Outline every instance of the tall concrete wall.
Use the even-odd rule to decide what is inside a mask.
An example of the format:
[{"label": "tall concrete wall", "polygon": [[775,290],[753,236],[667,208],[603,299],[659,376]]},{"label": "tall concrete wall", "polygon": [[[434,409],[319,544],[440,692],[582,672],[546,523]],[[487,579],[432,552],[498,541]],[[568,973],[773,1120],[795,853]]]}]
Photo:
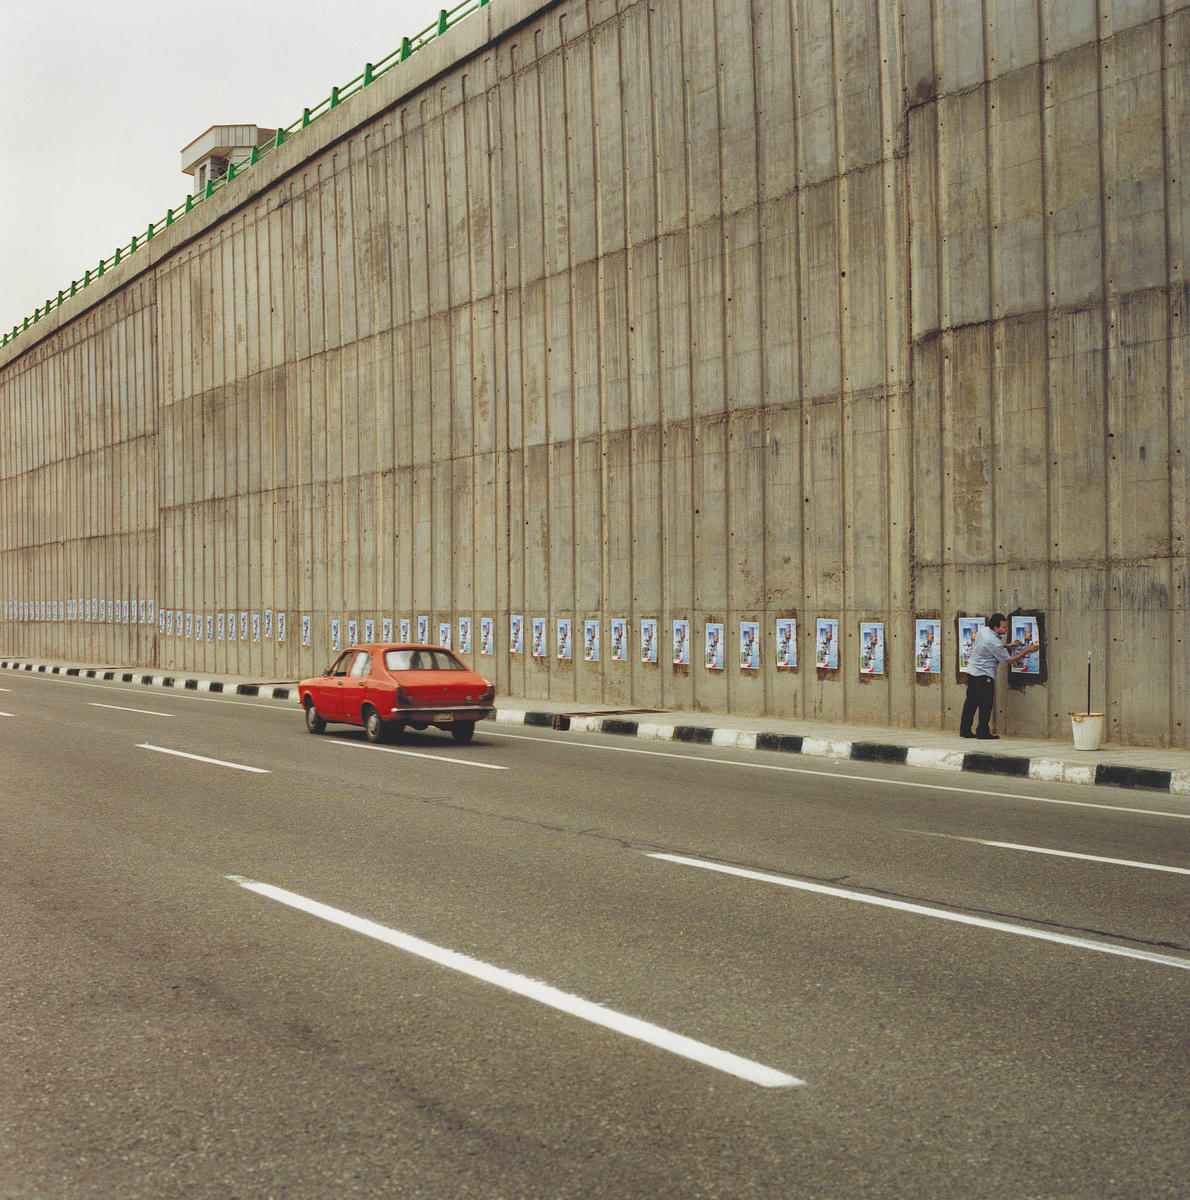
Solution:
[{"label": "tall concrete wall", "polygon": [[[629,707],[685,707],[952,727],[964,693],[955,665],[955,617],[1021,608],[1043,613],[1047,651],[1041,682],[1000,691],[1001,731],[1065,736],[1067,709],[1083,708],[1088,651],[1113,738],[1187,746],[1187,284],[1190,8],[1173,0],[499,0],[320,121],[0,353],[0,650],[290,679],[326,664],[331,620],[417,619],[474,622],[474,663],[507,692]],[[286,614],[286,641],[275,636],[220,638],[216,614]],[[942,619],[943,674],[914,673],[914,620]],[[859,676],[859,621],[885,622],[887,675]],[[814,669],[815,618],[840,620],[841,669]],[[211,618],[214,638],[161,633],[149,606]],[[798,669],[775,667],[775,620],[798,617]],[[761,669],[739,669],[739,622],[761,624]],[[722,622],[727,632],[726,670],[705,669],[703,627]],[[669,664],[673,620],[691,621],[692,665]],[[660,662],[640,662],[640,622],[658,619]],[[582,661],[584,620],[601,621],[603,662]],[[557,619],[574,621],[576,660],[554,657]],[[147,605],[145,621],[107,620],[109,599]],[[610,622],[628,620],[628,660],[611,662]],[[547,619],[547,656],[529,653],[532,618]],[[509,616],[526,618],[525,653],[509,653]],[[478,654],[480,618],[495,621],[495,655]],[[28,619],[28,604],[52,603],[54,620]]]}]

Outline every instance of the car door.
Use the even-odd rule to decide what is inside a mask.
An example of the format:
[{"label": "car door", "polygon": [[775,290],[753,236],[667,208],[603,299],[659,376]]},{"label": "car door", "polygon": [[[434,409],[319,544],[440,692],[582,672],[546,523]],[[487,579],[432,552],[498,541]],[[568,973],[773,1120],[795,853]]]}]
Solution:
[{"label": "car door", "polygon": [[357,650],[351,661],[340,694],[343,706],[342,719],[356,723],[361,723],[361,711],[372,672],[371,667],[371,653],[366,650]]},{"label": "car door", "polygon": [[339,721],[344,719],[345,705],[343,690],[350,666],[355,656],[353,651],[349,650],[342,653],[319,684],[312,690],[315,705],[321,715],[327,720]]}]

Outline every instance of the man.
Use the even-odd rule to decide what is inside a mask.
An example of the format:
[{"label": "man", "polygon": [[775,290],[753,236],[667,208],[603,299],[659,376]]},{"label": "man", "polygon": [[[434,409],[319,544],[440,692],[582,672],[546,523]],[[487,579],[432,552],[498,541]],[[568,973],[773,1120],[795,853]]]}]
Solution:
[{"label": "man", "polygon": [[[1014,654],[1009,652],[1022,643],[1014,642],[1007,646],[1002,642],[1009,626],[1005,614],[997,613],[989,617],[976,636],[967,667],[967,693],[960,721],[960,737],[997,741],[999,735],[991,733],[989,725],[993,706],[995,681],[999,665],[1005,662],[1011,664],[1021,660],[1040,649],[1037,644],[1025,645]],[[976,731],[972,732],[972,720],[978,711],[979,720]]]}]

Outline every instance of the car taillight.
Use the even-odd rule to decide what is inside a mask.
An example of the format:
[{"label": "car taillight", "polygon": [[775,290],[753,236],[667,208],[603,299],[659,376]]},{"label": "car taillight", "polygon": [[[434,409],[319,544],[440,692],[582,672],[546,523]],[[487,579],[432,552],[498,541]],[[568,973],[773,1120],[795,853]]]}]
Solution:
[{"label": "car taillight", "polygon": [[495,686],[490,684],[481,697],[481,701],[484,703],[490,703],[494,700],[495,692]]},{"label": "car taillight", "polygon": [[412,702],[408,693],[399,684],[396,689],[395,703],[400,706],[410,706]]}]

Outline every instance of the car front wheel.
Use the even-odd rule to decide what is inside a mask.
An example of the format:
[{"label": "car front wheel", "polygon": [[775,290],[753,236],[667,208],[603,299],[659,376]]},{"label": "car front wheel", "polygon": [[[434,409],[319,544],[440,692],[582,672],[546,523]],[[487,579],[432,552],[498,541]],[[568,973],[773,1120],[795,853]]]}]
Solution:
[{"label": "car front wheel", "polygon": [[453,724],[450,731],[454,740],[459,743],[469,743],[473,738],[475,726],[474,722],[466,721]]},{"label": "car front wheel", "polygon": [[326,721],[318,712],[313,702],[308,699],[305,706],[305,710],[306,726],[309,733],[314,734],[320,734],[324,732],[326,728]]},{"label": "car front wheel", "polygon": [[368,741],[374,744],[385,742],[387,731],[385,725],[378,712],[374,709],[370,709],[366,712],[364,723],[365,735]]}]

